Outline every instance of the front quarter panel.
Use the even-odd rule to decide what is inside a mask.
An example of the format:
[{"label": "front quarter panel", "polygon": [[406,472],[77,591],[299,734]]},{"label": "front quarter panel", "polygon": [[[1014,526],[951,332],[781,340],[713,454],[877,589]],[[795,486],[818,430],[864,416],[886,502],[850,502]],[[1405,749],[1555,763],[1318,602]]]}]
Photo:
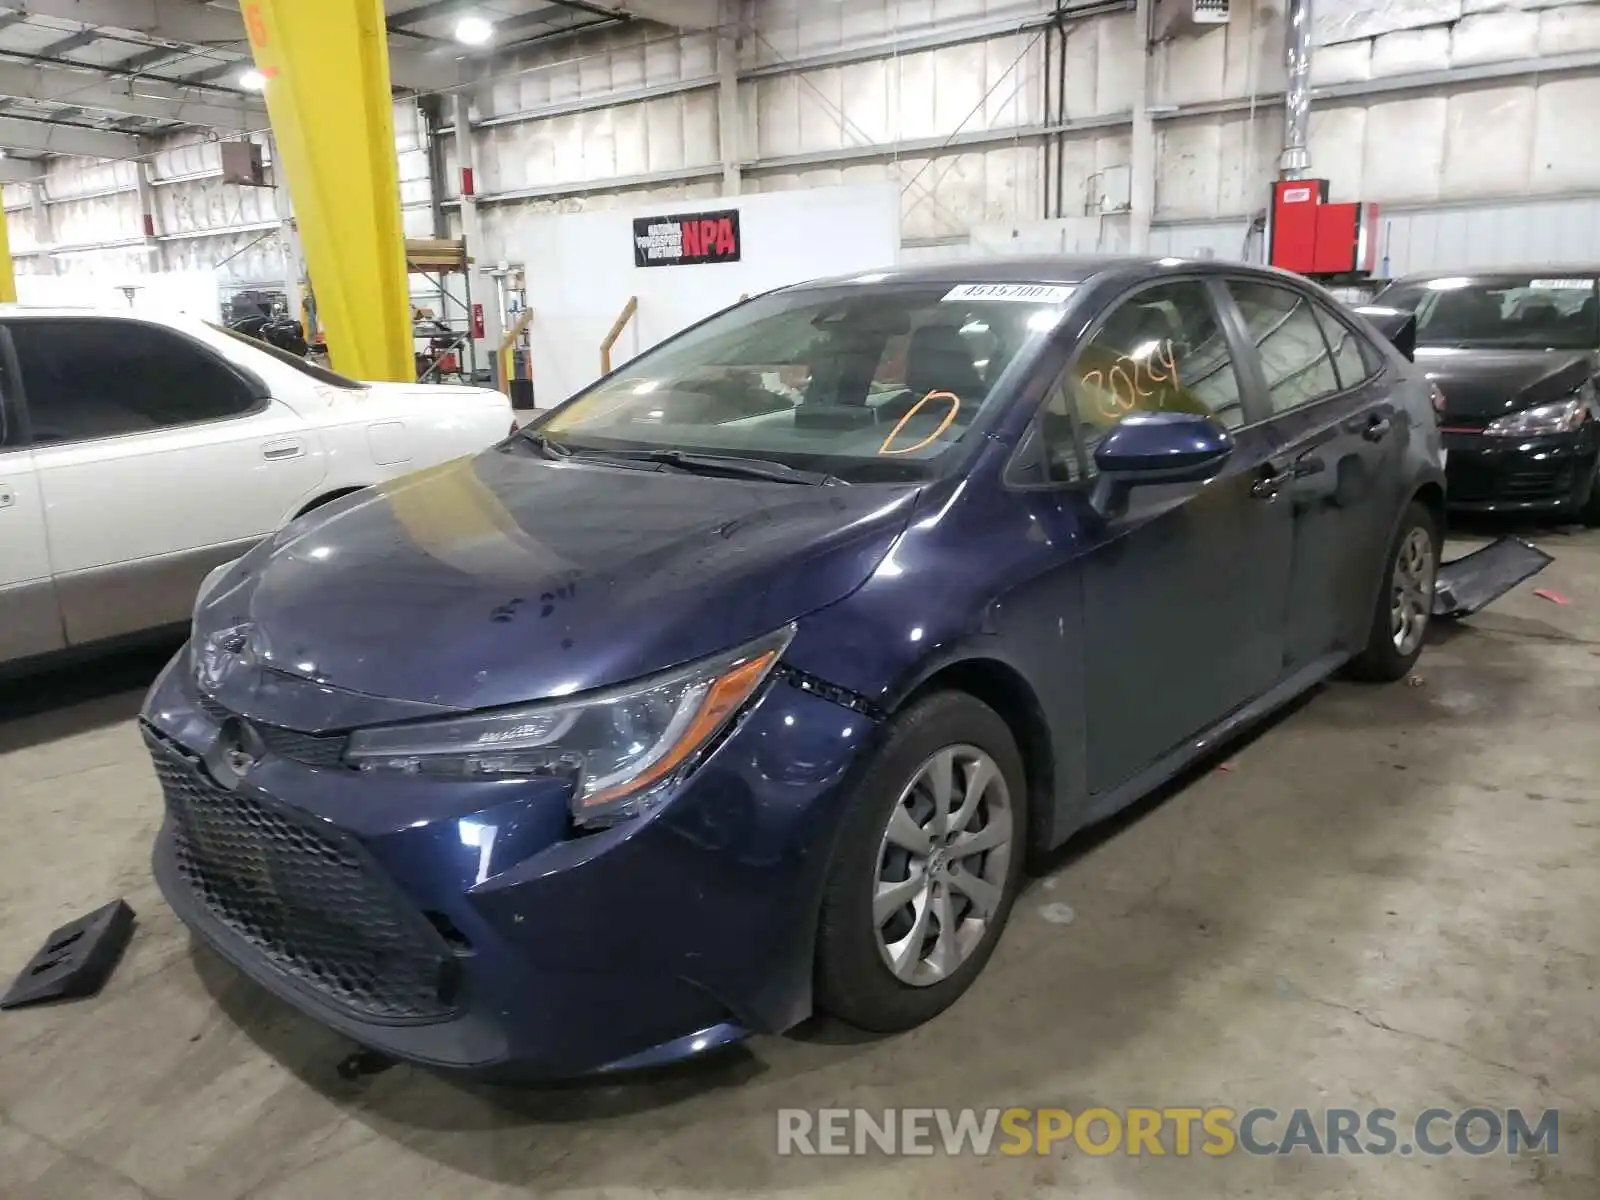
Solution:
[{"label": "front quarter panel", "polygon": [[843,600],[804,619],[786,658],[794,667],[893,712],[942,669],[974,661],[997,666],[1023,682],[1050,743],[1052,802],[1032,832],[1037,845],[1053,844],[1070,825],[1083,794],[1081,647],[1082,607],[1077,573],[1071,564],[1081,545],[1076,520],[1055,491],[1008,491],[997,480],[1010,448],[992,442],[971,474],[928,490],[902,537],[862,587]]}]

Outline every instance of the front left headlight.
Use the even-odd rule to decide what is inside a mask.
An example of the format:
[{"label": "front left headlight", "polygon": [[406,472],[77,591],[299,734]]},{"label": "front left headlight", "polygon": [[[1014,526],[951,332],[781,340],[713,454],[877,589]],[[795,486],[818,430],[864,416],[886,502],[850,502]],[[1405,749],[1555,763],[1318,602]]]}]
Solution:
[{"label": "front left headlight", "polygon": [[765,681],[795,633],[790,626],[739,649],[622,686],[583,696],[451,718],[360,730],[351,735],[345,755],[348,764],[364,771],[482,780],[553,777],[573,779],[572,812],[579,825],[602,826],[646,812],[717,737]]},{"label": "front left headlight", "polygon": [[1539,406],[1495,419],[1485,428],[1484,433],[1491,436],[1525,436],[1569,432],[1579,427],[1588,416],[1587,399],[1583,394],[1567,400]]}]

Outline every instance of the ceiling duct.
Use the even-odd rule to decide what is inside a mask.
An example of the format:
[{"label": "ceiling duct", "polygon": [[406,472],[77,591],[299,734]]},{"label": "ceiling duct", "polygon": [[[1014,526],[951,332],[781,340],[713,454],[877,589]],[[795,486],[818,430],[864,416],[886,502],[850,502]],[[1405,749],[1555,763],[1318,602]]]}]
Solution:
[{"label": "ceiling duct", "polygon": [[1156,41],[1188,37],[1196,37],[1228,23],[1231,15],[1230,0],[1157,0],[1154,13],[1153,36]]}]

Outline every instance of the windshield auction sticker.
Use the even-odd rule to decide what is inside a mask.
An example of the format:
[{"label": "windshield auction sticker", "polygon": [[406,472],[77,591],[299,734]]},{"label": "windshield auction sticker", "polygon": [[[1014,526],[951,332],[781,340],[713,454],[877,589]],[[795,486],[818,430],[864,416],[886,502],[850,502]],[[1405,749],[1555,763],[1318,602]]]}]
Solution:
[{"label": "windshield auction sticker", "polygon": [[976,301],[998,301],[1056,305],[1064,303],[1076,289],[1072,286],[1035,283],[971,283],[958,285],[942,298],[944,302]]},{"label": "windshield auction sticker", "polygon": [[1530,288],[1538,290],[1591,290],[1594,286],[1594,280],[1582,278],[1564,278],[1562,279],[1534,279],[1530,281]]}]

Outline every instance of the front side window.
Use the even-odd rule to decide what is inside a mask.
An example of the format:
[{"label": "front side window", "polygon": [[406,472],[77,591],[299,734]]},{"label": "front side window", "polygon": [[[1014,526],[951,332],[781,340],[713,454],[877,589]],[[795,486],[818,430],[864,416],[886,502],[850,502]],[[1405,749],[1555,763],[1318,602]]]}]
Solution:
[{"label": "front side window", "polygon": [[1600,346],[1600,305],[1597,301],[1596,282],[1593,276],[1500,275],[1484,277],[1446,277],[1419,283],[1401,283],[1384,290],[1372,303],[1417,314],[1417,345],[1437,347],[1525,349],[1592,349]]},{"label": "front side window", "polygon": [[257,399],[245,380],[213,355],[168,329],[140,322],[103,319],[32,318],[9,325],[21,373],[34,444],[50,444],[138,433],[240,415],[253,407]]},{"label": "front side window", "polygon": [[740,305],[640,356],[614,375],[575,397],[533,428],[570,450],[628,454],[669,451],[775,461],[806,470],[822,470],[850,482],[926,478],[998,397],[997,385],[1009,364],[1054,329],[1070,287],[1041,288],[1045,301],[982,293],[983,289],[921,283],[886,287],[852,285],[778,293]]},{"label": "front side window", "polygon": [[1243,318],[1248,339],[1257,347],[1266,379],[1271,407],[1275,413],[1282,413],[1340,391],[1340,383],[1331,354],[1310,299],[1293,290],[1269,284],[1231,280],[1227,283]]},{"label": "front side window", "polygon": [[1211,415],[1229,429],[1243,424],[1240,388],[1226,340],[1204,283],[1190,279],[1147,288],[1120,303],[1079,353],[1070,372],[1073,404],[1090,455],[1096,442],[1130,411],[1184,412]]}]

